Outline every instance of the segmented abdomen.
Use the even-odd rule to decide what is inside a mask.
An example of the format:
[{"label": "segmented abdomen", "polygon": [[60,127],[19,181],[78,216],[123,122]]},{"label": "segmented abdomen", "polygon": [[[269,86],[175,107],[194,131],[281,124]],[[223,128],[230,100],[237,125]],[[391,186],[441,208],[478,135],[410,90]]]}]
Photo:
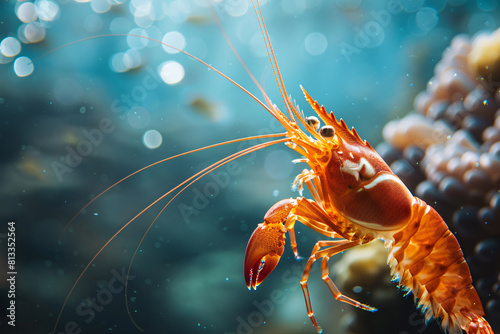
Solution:
[{"label": "segmented abdomen", "polygon": [[435,210],[420,199],[415,198],[411,222],[403,229],[393,235],[394,241],[390,246],[388,261],[391,267],[391,273],[405,289],[411,289],[418,307],[421,307],[427,321],[432,317],[440,318],[443,329],[453,334],[461,334],[463,329],[468,333],[493,333],[490,326],[483,317],[484,313],[480,300],[472,284],[472,280],[468,266],[464,259],[461,249],[456,239],[443,220]]}]

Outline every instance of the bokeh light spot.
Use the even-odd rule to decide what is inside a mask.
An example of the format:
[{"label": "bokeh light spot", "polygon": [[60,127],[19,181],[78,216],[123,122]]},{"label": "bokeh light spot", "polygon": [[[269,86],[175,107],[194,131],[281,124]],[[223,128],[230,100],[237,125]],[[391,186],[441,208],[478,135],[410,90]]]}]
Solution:
[{"label": "bokeh light spot", "polygon": [[113,19],[110,24],[110,31],[115,34],[120,34],[127,33],[132,29],[132,25],[129,19],[122,17],[118,17],[114,19]]},{"label": "bokeh light spot", "polygon": [[134,16],[135,17],[143,17],[149,15],[152,9],[151,0],[132,0],[130,3],[129,7],[130,11]]},{"label": "bokeh light spot", "polygon": [[36,8],[37,14],[40,20],[47,21],[52,21],[56,19],[56,18],[59,14],[60,10],[59,5],[55,2],[48,0],[41,0],[43,1],[38,1],[36,4]]},{"label": "bokeh light spot", "polygon": [[123,56],[123,62],[127,69],[131,69],[136,68],[141,65],[141,57],[139,52],[135,49],[129,49]]},{"label": "bokeh light spot", "polygon": [[147,33],[144,29],[140,28],[136,28],[129,31],[129,35],[135,35],[137,36],[127,36],[127,43],[131,49],[140,49],[144,48],[147,44],[148,43],[148,39],[140,37],[136,37],[139,36],[149,37]]},{"label": "bokeh light spot", "polygon": [[87,16],[84,18],[84,26],[87,31],[92,33],[96,33],[100,31],[103,25],[103,22],[101,16],[96,14],[92,14]]},{"label": "bokeh light spot", "polygon": [[328,43],[326,37],[321,33],[317,32],[313,32],[308,35],[305,40],[305,48],[308,53],[312,55],[320,55],[324,53],[328,45]]},{"label": "bokeh light spot", "polygon": [[343,10],[348,11],[354,10],[360,6],[361,0],[335,0],[335,2],[339,8]]},{"label": "bokeh light spot", "polygon": [[180,82],[184,78],[185,72],[184,67],[180,63],[173,61],[168,61],[160,64],[159,70],[160,76],[164,82],[170,85],[174,85]]},{"label": "bokeh light spot", "polygon": [[417,12],[416,17],[416,23],[418,28],[423,31],[427,32],[435,28],[439,20],[439,17],[436,10],[432,8],[428,7],[424,7]]},{"label": "bokeh light spot", "polygon": [[30,58],[26,57],[23,56],[16,59],[14,63],[14,70],[17,76],[22,77],[28,76],[29,75],[33,72],[34,68],[33,62],[32,62]]},{"label": "bokeh light spot", "polygon": [[[164,43],[172,46],[177,48],[178,49],[182,50],[185,48],[186,44],[185,37],[180,33],[176,31],[172,31],[164,35],[162,41]],[[163,44],[162,46],[167,53],[174,54],[180,52]]]},{"label": "bokeh light spot", "polygon": [[[46,32],[46,31],[42,24],[38,22],[31,22],[27,24],[20,27],[20,29],[23,28],[22,33],[24,37],[28,42],[29,43],[36,43],[41,41],[45,38]],[[19,36],[21,40],[22,40],[21,36]]]},{"label": "bokeh light spot", "polygon": [[232,1],[228,1],[224,2],[226,11],[230,16],[237,17],[244,15],[248,10],[249,6],[248,2],[244,0],[234,0]]},{"label": "bokeh light spot", "polygon": [[21,45],[19,41],[16,38],[12,37],[5,37],[0,43],[0,51],[4,56],[9,57],[13,57],[19,54],[21,50]]},{"label": "bokeh light spot", "polygon": [[155,149],[159,147],[162,143],[162,135],[156,130],[149,130],[144,133],[143,138],[143,142],[146,147],[150,149]]},{"label": "bokeh light spot", "polygon": [[25,23],[28,23],[33,21],[37,19],[37,13],[35,5],[31,2],[24,2],[26,3],[22,3],[17,7],[16,12],[16,14],[19,19],[20,20]]},{"label": "bokeh light spot", "polygon": [[498,4],[497,0],[477,0],[477,5],[481,10],[486,11],[491,11],[496,9]]},{"label": "bokeh light spot", "polygon": [[0,64],[6,64],[12,61],[14,59],[11,57],[7,57],[0,52]]},{"label": "bokeh light spot", "polygon": [[101,14],[106,12],[110,10],[111,8],[111,4],[106,0],[92,0],[91,5],[91,9],[96,13]]},{"label": "bokeh light spot", "polygon": [[418,11],[423,5],[424,1],[422,0],[400,0],[400,5],[403,9],[405,11],[409,13]]},{"label": "bokeh light spot", "polygon": [[128,70],[128,68],[125,64],[124,59],[124,55],[126,55],[122,52],[121,52],[114,54],[110,59],[110,61],[109,66],[112,71],[120,73],[120,72],[124,72]]}]

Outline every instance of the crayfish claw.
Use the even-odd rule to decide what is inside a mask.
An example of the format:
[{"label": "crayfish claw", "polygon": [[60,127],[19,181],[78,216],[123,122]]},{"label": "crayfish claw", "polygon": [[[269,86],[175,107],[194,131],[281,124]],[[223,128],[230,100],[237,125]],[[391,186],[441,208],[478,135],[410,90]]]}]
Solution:
[{"label": "crayfish claw", "polygon": [[277,265],[284,251],[285,237],[286,230],[282,224],[269,224],[261,223],[254,231],[248,243],[246,250],[244,267],[245,281],[248,289],[256,289],[259,284],[272,272]]}]

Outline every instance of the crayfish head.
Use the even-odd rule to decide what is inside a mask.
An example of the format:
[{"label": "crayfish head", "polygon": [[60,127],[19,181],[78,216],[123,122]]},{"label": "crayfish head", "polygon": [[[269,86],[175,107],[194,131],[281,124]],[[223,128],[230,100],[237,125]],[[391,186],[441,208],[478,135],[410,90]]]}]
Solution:
[{"label": "crayfish head", "polygon": [[277,265],[284,251],[285,237],[285,229],[282,223],[269,224],[261,223],[254,231],[248,243],[246,250],[244,268],[245,279],[247,287],[256,289],[259,284],[272,272]]}]

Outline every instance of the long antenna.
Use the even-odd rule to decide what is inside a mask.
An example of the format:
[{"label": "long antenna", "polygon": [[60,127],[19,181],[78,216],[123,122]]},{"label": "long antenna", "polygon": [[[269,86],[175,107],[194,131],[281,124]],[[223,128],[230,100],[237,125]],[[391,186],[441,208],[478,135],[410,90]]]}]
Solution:
[{"label": "long antenna", "polygon": [[257,139],[268,138],[281,137],[286,136],[286,133],[281,133],[279,134],[273,134],[252,136],[228,141],[211,145],[178,154],[155,162],[144,167],[126,176],[113,184],[104,190],[96,196],[81,208],[72,218],[66,225],[63,229],[59,237],[59,242],[67,229],[80,214],[90,205],[101,196],[116,186],[132,176],[161,163],[183,156],[187,155],[204,150],[243,141],[247,141]]},{"label": "long antenna", "polygon": [[[53,329],[53,334],[55,333],[63,311],[74,289],[93,262],[108,245],[113,240],[128,226],[144,213],[157,203],[187,183],[190,183],[178,192],[174,197],[174,198],[194,182],[211,171],[225,164],[226,163],[244,155],[272,145],[288,141],[288,138],[284,138],[256,145],[233,154],[220,160],[197,173],[182,182],[155,200],[137,214],[119,229],[99,250],[92,258],[80,274],[70,290],[64,302]],[[173,197],[162,210],[163,211],[173,199]],[[147,233],[154,222],[152,223],[146,232]],[[140,242],[144,239],[145,235],[144,235]]]}]

